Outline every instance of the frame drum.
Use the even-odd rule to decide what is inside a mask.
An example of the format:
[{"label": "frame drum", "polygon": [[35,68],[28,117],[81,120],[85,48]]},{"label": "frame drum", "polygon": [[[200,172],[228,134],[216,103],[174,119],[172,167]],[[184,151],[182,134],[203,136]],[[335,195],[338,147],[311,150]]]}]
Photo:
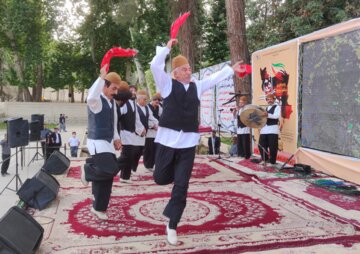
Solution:
[{"label": "frame drum", "polygon": [[241,122],[248,127],[255,128],[261,128],[265,125],[267,121],[267,117],[263,114],[266,112],[262,107],[255,105],[246,105],[240,115]]}]

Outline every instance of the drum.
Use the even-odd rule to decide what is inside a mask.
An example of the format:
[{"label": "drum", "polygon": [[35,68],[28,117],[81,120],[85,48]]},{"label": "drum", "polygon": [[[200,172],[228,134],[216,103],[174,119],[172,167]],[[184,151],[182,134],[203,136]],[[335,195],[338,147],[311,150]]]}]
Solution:
[{"label": "drum", "polygon": [[267,121],[267,117],[263,114],[266,112],[262,107],[255,105],[246,105],[240,115],[241,122],[248,127],[255,128],[261,128],[265,125]]}]

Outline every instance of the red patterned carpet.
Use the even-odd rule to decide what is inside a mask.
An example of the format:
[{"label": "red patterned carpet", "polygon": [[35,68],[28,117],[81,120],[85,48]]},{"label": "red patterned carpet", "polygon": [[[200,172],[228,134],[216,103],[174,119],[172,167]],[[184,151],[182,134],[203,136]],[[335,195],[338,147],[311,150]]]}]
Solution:
[{"label": "red patterned carpet", "polygon": [[[336,193],[331,193],[312,184],[304,179],[274,177],[273,181],[263,181],[257,174],[249,174],[254,170],[245,166],[237,159],[232,163],[216,161],[211,163],[207,157],[197,157],[190,186],[187,206],[178,229],[179,244],[175,246],[167,245],[165,231],[166,218],[161,214],[167,202],[172,186],[157,186],[152,180],[152,176],[140,164],[139,175],[133,178],[133,184],[120,184],[117,180],[114,186],[110,206],[106,214],[111,218],[107,221],[99,221],[90,211],[92,201],[91,188],[81,186],[79,179],[79,172],[82,161],[73,162],[71,168],[66,175],[58,176],[61,187],[58,197],[47,209],[40,211],[32,211],[34,216],[46,230],[39,253],[242,253],[247,252],[260,253],[327,253],[331,249],[338,253],[360,253],[360,197],[351,197]],[[266,172],[273,174],[277,172]]]}]

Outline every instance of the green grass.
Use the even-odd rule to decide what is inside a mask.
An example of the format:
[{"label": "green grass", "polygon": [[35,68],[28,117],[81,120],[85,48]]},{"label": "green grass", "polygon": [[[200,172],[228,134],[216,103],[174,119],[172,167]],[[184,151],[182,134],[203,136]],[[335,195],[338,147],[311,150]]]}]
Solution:
[{"label": "green grass", "polygon": [[0,130],[3,130],[7,128],[7,124],[3,122],[0,122]]},{"label": "green grass", "polygon": [[[52,123],[45,123],[46,127],[49,129],[53,129],[58,126],[58,124]],[[6,130],[7,128],[7,123],[1,122],[0,123],[0,130]]]},{"label": "green grass", "polygon": [[232,145],[232,137],[221,137],[221,143],[223,143],[230,146]]}]

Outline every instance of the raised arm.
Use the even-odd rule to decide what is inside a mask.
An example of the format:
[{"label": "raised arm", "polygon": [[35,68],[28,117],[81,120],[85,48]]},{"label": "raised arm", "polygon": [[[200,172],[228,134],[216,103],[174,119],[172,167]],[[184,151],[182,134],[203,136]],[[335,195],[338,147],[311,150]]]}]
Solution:
[{"label": "raised arm", "polygon": [[105,83],[106,69],[107,64],[106,63],[100,71],[100,76],[93,84],[89,90],[87,98],[87,106],[88,104],[90,110],[94,113],[99,113],[102,109],[102,105],[100,97],[102,91]]},{"label": "raised arm", "polygon": [[240,64],[244,61],[238,61],[232,66],[231,67],[227,65],[224,68],[217,72],[204,79],[199,81],[200,87],[201,87],[200,94],[202,94],[207,91],[207,90],[212,88],[218,83],[232,76],[236,72],[242,71],[241,70]]},{"label": "raised arm", "polygon": [[176,39],[172,39],[168,42],[166,47],[157,47],[157,52],[150,64],[150,68],[152,72],[157,89],[161,94],[164,98],[168,96],[168,87],[170,83],[171,85],[171,79],[170,75],[165,72],[165,63],[166,57],[169,53],[170,52],[173,45],[177,44],[177,40]]}]

